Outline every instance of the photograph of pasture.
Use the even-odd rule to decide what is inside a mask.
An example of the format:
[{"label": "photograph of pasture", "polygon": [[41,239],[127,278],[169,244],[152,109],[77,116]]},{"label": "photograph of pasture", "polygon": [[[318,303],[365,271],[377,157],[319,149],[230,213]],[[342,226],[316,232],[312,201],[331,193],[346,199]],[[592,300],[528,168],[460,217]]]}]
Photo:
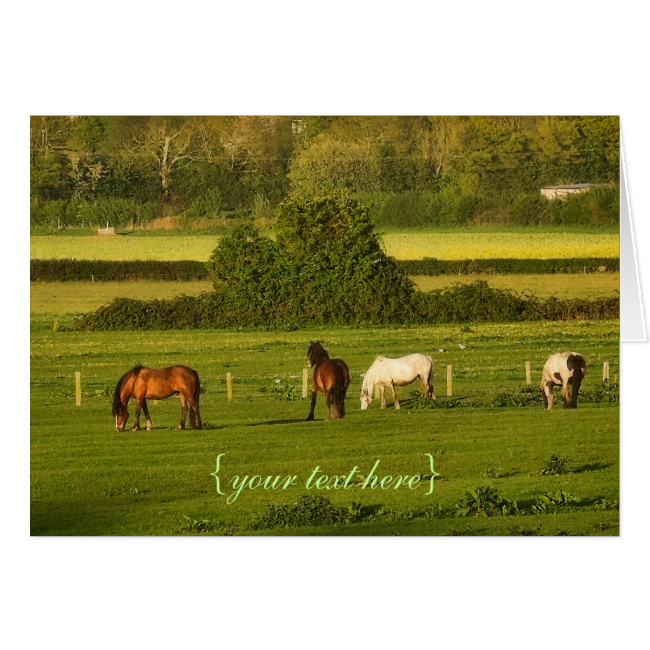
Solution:
[{"label": "photograph of pasture", "polygon": [[619,118],[539,116],[401,117],[292,116],[190,117],[31,116],[30,125],[31,534],[35,536],[270,535],[602,536],[619,535]]}]

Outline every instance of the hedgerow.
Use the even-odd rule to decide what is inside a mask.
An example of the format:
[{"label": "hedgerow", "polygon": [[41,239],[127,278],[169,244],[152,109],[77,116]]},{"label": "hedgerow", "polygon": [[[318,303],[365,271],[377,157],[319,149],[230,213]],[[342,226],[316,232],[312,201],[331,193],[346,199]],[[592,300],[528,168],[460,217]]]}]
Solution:
[{"label": "hedgerow", "polygon": [[399,268],[409,275],[427,275],[431,276],[446,275],[465,275],[481,273],[486,274],[544,274],[567,273],[590,273],[619,271],[619,258],[579,258],[557,259],[485,259],[463,260],[441,260],[433,258],[425,258],[420,260],[405,260],[397,262]]},{"label": "hedgerow", "polygon": [[30,281],[105,281],[152,280],[186,281],[206,279],[208,275],[208,269],[204,262],[191,260],[179,261],[160,261],[156,260],[122,261],[55,259],[42,260],[33,258],[30,262]]},{"label": "hedgerow", "polygon": [[[31,259],[30,264],[30,281],[111,281],[124,281],[140,279],[189,281],[206,279],[211,276],[209,267],[203,262],[193,260],[173,261],[144,260],[140,261],[113,261],[58,259]],[[426,275],[430,276],[451,275],[494,274],[553,274],[614,272],[619,270],[619,258],[532,259],[439,260],[434,258],[425,258],[420,260],[395,260],[396,267],[408,275]]]}]

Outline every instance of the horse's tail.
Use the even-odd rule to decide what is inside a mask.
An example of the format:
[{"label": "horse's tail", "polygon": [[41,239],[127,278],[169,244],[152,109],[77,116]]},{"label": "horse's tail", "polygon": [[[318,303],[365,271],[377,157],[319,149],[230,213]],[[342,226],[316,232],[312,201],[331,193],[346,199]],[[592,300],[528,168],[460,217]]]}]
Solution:
[{"label": "horse's tail", "polygon": [[434,370],[433,361],[430,357],[426,357],[430,360],[430,365],[428,379],[429,395],[427,396],[436,401],[436,397],[434,391],[433,378]]},{"label": "horse's tail", "polygon": [[197,406],[197,409],[192,408],[191,411],[192,420],[193,420],[192,424],[193,428],[197,429],[202,428],[202,425],[198,408],[200,393],[200,379],[197,371],[191,368],[195,381],[195,388],[193,396]]},{"label": "horse's tail", "polygon": [[567,367],[573,371],[571,382],[571,393],[569,402],[566,408],[577,408],[577,402],[580,386],[586,372],[586,361],[582,355],[574,354],[567,359]]},{"label": "horse's tail", "polygon": [[200,393],[200,379],[197,371],[196,370],[192,370],[195,380],[196,384],[194,394],[193,396],[198,405]]},{"label": "horse's tail", "polygon": [[337,363],[333,371],[334,376],[334,381],[330,393],[332,408],[332,419],[343,419],[345,415],[345,399],[346,395],[345,376],[342,368]]}]

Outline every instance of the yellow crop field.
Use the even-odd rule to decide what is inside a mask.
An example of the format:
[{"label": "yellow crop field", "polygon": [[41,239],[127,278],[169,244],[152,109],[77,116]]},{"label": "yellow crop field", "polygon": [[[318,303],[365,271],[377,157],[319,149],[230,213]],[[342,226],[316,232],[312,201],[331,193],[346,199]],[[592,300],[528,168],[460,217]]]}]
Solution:
[{"label": "yellow crop field", "polygon": [[[471,233],[384,234],[383,240],[387,253],[397,259],[403,260],[430,257],[446,260],[503,258],[530,259],[603,257],[617,258],[619,254],[619,238],[616,234],[546,233]],[[193,260],[206,261],[219,242],[220,236],[130,237],[126,236],[104,237],[75,237],[35,236],[31,238],[30,258],[45,259],[65,258],[91,260]]]},{"label": "yellow crop field", "polygon": [[619,289],[620,278],[619,273],[608,273],[588,274],[575,273],[571,274],[512,274],[496,275],[490,274],[426,276],[411,276],[420,290],[424,292],[439,289],[446,289],[457,283],[468,284],[481,280],[487,281],[490,286],[497,289],[507,289],[520,293],[529,292],[540,298],[546,299],[552,296],[562,299],[593,299],[614,296]]},{"label": "yellow crop field", "polygon": [[400,260],[419,259],[426,257],[448,260],[475,259],[556,259],[598,257],[619,257],[619,234],[541,233],[521,234],[515,233],[432,233],[430,234],[389,234],[384,236],[384,243],[387,254]]},{"label": "yellow crop field", "polygon": [[34,236],[30,238],[30,258],[37,259],[117,260],[162,260],[166,261],[189,260],[207,261],[218,244],[220,236],[210,236],[132,237],[119,235],[111,237],[95,237],[91,236],[67,237]]}]

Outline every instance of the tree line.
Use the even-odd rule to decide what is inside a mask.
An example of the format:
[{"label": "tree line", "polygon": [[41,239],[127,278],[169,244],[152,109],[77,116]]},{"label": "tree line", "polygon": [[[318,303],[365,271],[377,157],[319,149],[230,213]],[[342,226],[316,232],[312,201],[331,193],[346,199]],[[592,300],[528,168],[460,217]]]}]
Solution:
[{"label": "tree line", "polygon": [[[375,224],[387,226],[460,225],[472,224],[611,223],[617,219],[619,167],[619,125],[617,117],[433,117],[253,116],[227,117],[31,116],[30,125],[31,224],[57,224],[147,222],[157,216],[273,218],[276,207],[285,199],[321,197],[341,190],[369,206]],[[604,186],[589,198],[576,198],[568,208],[540,198],[539,189],[545,185],[587,182]]]}]

